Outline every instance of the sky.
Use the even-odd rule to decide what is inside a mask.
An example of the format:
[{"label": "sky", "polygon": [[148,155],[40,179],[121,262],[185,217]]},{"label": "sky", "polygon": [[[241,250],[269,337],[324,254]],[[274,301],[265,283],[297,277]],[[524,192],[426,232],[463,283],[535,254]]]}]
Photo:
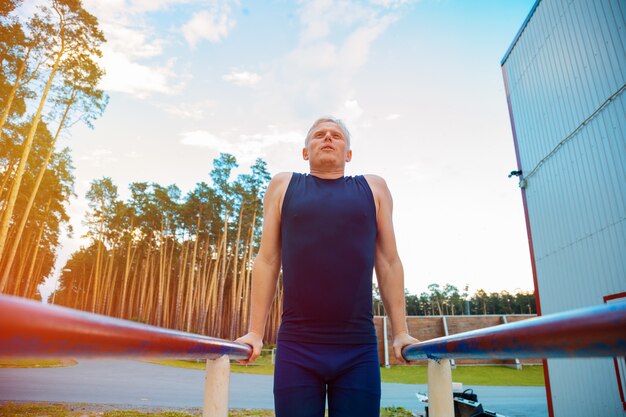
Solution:
[{"label": "sky", "polygon": [[[334,115],[345,121],[352,135],[353,160],[346,166],[346,175],[377,174],[385,178],[393,196],[396,237],[405,272],[405,288],[418,295],[432,283],[492,291],[533,290],[533,285],[521,194],[515,179],[506,175],[517,168],[500,62],[533,5],[534,0],[313,0],[309,1],[179,0],[84,0],[84,7],[97,17],[106,37],[101,64],[106,71],[101,87],[111,96],[108,108],[91,129],[78,123],[65,132],[57,146],[71,148],[75,167],[77,197],[68,205],[74,237],[63,237],[57,264],[57,272],[70,254],[84,245],[86,193],[92,180],[110,176],[126,200],[130,182],[144,181],[178,185],[185,194],[199,181],[208,181],[213,159],[223,152],[235,154],[240,166],[233,176],[246,171],[257,156],[266,160],[271,174],[283,171],[308,172],[308,165],[301,156],[304,137],[312,122],[322,115]],[[56,272],[41,289],[44,294],[51,292],[57,278]],[[22,13],[28,13],[35,3],[26,1]]]}]

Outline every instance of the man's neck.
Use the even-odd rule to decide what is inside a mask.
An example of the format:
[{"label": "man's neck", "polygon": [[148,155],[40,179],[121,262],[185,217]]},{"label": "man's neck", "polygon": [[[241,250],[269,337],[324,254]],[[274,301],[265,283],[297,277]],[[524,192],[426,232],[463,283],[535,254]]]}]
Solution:
[{"label": "man's neck", "polygon": [[310,175],[312,175],[319,178],[326,179],[336,179],[340,178],[344,176],[344,170],[343,168],[339,168],[332,170],[322,170],[311,168],[310,171]]}]

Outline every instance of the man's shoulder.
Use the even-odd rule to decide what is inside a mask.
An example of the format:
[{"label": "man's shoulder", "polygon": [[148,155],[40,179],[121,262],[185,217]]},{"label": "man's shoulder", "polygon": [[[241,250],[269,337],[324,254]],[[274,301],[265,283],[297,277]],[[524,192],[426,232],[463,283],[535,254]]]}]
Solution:
[{"label": "man's shoulder", "polygon": [[293,175],[293,172],[281,172],[274,175],[270,183],[274,183],[276,185],[282,184],[289,181]]},{"label": "man's shoulder", "polygon": [[364,176],[371,190],[375,200],[377,204],[381,201],[386,201],[391,199],[391,194],[384,178],[378,175],[370,174],[363,175]]},{"label": "man's shoulder", "polygon": [[387,184],[384,178],[378,175],[372,174],[365,174],[364,176],[371,188],[381,189],[385,189],[387,188]]},{"label": "man's shoulder", "polygon": [[270,182],[268,186],[267,195],[271,198],[281,199],[290,181],[293,174],[292,172],[281,172],[274,175]]}]

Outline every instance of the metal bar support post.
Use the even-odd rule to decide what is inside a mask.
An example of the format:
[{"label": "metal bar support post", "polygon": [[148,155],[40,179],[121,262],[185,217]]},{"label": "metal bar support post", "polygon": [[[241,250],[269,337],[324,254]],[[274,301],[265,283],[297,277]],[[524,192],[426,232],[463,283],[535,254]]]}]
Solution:
[{"label": "metal bar support post", "polygon": [[454,408],[452,388],[452,381],[450,360],[445,359],[440,361],[428,360],[428,411],[429,417],[454,417]]},{"label": "metal bar support post", "polygon": [[224,355],[214,360],[207,360],[206,365],[206,371],[204,391],[204,404],[202,417],[228,417],[229,384],[230,370],[230,361],[228,355]]}]

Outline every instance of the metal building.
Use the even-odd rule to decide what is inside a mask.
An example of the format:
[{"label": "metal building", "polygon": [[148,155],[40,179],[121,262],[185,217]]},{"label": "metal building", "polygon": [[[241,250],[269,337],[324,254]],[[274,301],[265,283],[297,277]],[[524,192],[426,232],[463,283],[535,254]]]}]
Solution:
[{"label": "metal building", "polygon": [[[547,314],[609,302],[626,302],[626,0],[538,0],[520,30],[502,61],[502,67],[517,158],[537,300],[538,313]],[[626,366],[624,358],[608,359],[570,359],[548,360],[546,364],[546,387],[550,416],[563,417],[583,416],[590,417],[626,416]]]}]

